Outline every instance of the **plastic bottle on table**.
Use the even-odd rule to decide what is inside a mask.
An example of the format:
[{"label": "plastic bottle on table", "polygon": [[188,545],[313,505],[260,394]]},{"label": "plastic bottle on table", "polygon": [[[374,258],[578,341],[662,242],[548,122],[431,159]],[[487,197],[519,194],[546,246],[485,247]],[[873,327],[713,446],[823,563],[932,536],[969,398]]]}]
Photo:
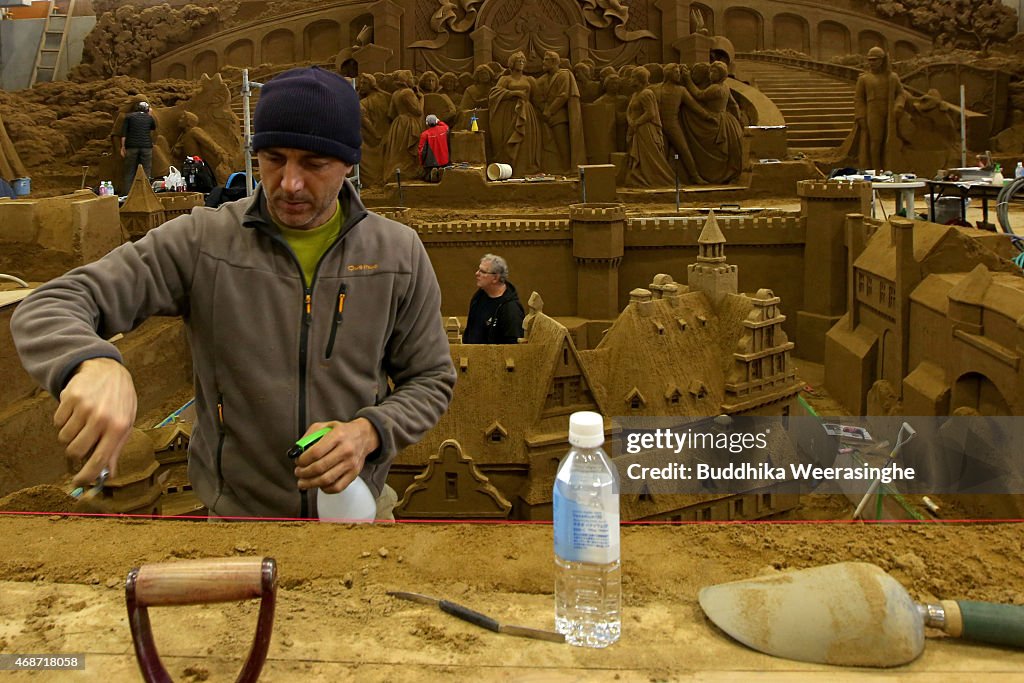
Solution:
[{"label": "plastic bottle on table", "polygon": [[554,550],[556,567],[555,602],[556,629],[565,636],[569,644],[588,647],[605,647],[619,640],[621,629],[621,574],[619,524],[619,479],[615,467],[603,450],[604,428],[602,416],[593,412],[576,412],[570,416],[569,439],[571,448],[559,465],[553,489]]},{"label": "plastic bottle on table", "polygon": [[1015,178],[1024,178],[1024,162],[1018,161],[1016,166],[1015,173]]},{"label": "plastic bottle on table", "polygon": [[991,181],[992,185],[1002,186],[1004,182],[1004,177],[1002,173],[1000,164],[996,164],[994,172]]}]

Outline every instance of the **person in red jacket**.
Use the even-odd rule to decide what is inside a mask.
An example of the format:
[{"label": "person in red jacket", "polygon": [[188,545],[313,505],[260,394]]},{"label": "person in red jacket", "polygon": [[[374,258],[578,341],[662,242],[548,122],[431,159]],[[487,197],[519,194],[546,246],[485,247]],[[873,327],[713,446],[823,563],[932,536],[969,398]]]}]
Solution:
[{"label": "person in red jacket", "polygon": [[418,149],[418,157],[424,170],[424,177],[429,182],[439,182],[441,175],[440,169],[449,165],[448,126],[435,115],[431,114],[426,117],[427,128],[421,134]]}]

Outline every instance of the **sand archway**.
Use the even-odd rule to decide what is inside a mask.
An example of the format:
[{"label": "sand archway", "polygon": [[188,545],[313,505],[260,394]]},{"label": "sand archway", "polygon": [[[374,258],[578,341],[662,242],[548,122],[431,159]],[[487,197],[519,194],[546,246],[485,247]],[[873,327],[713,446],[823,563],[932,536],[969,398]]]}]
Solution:
[{"label": "sand archway", "polygon": [[968,408],[976,410],[980,415],[1010,415],[1009,406],[1005,397],[996,384],[989,378],[981,373],[969,372],[960,376],[954,384],[951,399],[951,411],[961,408]]}]

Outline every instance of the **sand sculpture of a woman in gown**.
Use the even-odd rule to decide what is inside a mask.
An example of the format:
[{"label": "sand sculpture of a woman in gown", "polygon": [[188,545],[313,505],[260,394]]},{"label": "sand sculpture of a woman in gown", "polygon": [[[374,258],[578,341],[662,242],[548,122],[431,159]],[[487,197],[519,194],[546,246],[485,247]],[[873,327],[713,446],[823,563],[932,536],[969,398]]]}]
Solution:
[{"label": "sand sculpture of a woman in gown", "polygon": [[418,147],[419,137],[425,125],[423,111],[422,99],[413,88],[413,76],[411,71],[400,70],[395,73],[396,89],[392,95],[389,114],[392,120],[385,143],[384,160],[384,177],[385,183],[395,177],[396,170],[400,170],[403,179],[413,179],[420,175],[421,169],[418,159]]},{"label": "sand sculpture of a woman in gown", "polygon": [[519,177],[538,172],[541,146],[541,136],[537,114],[531,102],[534,81],[522,72],[527,61],[524,52],[514,52],[508,60],[509,73],[500,78],[489,94],[489,120],[493,154],[495,162],[511,164],[513,176]]},{"label": "sand sculpture of a woman in gown", "polygon": [[727,111],[730,99],[730,90],[725,81],[728,66],[722,62],[713,62],[709,69],[710,84],[705,88],[697,87],[686,68],[682,70],[683,79],[690,97],[684,97],[684,106],[682,112],[683,127],[699,173],[703,179],[711,183],[728,183],[738,177],[742,170],[742,129],[738,119]]},{"label": "sand sculpture of a woman in gown", "polygon": [[628,185],[648,187],[662,187],[674,185],[675,176],[666,159],[665,145],[657,97],[653,91],[648,87],[649,73],[644,67],[638,67],[631,72],[630,82],[634,91],[627,109],[627,132],[628,166],[626,181]]}]

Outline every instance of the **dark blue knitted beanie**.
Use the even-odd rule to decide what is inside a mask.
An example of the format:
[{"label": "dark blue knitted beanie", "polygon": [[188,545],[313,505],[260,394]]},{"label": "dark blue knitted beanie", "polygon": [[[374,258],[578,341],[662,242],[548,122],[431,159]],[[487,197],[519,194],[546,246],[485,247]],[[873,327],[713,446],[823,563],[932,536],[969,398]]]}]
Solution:
[{"label": "dark blue knitted beanie", "polygon": [[361,154],[361,121],[358,95],[348,81],[339,75],[316,67],[304,67],[286,71],[269,80],[262,88],[254,116],[253,152],[263,148],[278,147],[301,149],[336,158],[353,165],[359,162]]}]

